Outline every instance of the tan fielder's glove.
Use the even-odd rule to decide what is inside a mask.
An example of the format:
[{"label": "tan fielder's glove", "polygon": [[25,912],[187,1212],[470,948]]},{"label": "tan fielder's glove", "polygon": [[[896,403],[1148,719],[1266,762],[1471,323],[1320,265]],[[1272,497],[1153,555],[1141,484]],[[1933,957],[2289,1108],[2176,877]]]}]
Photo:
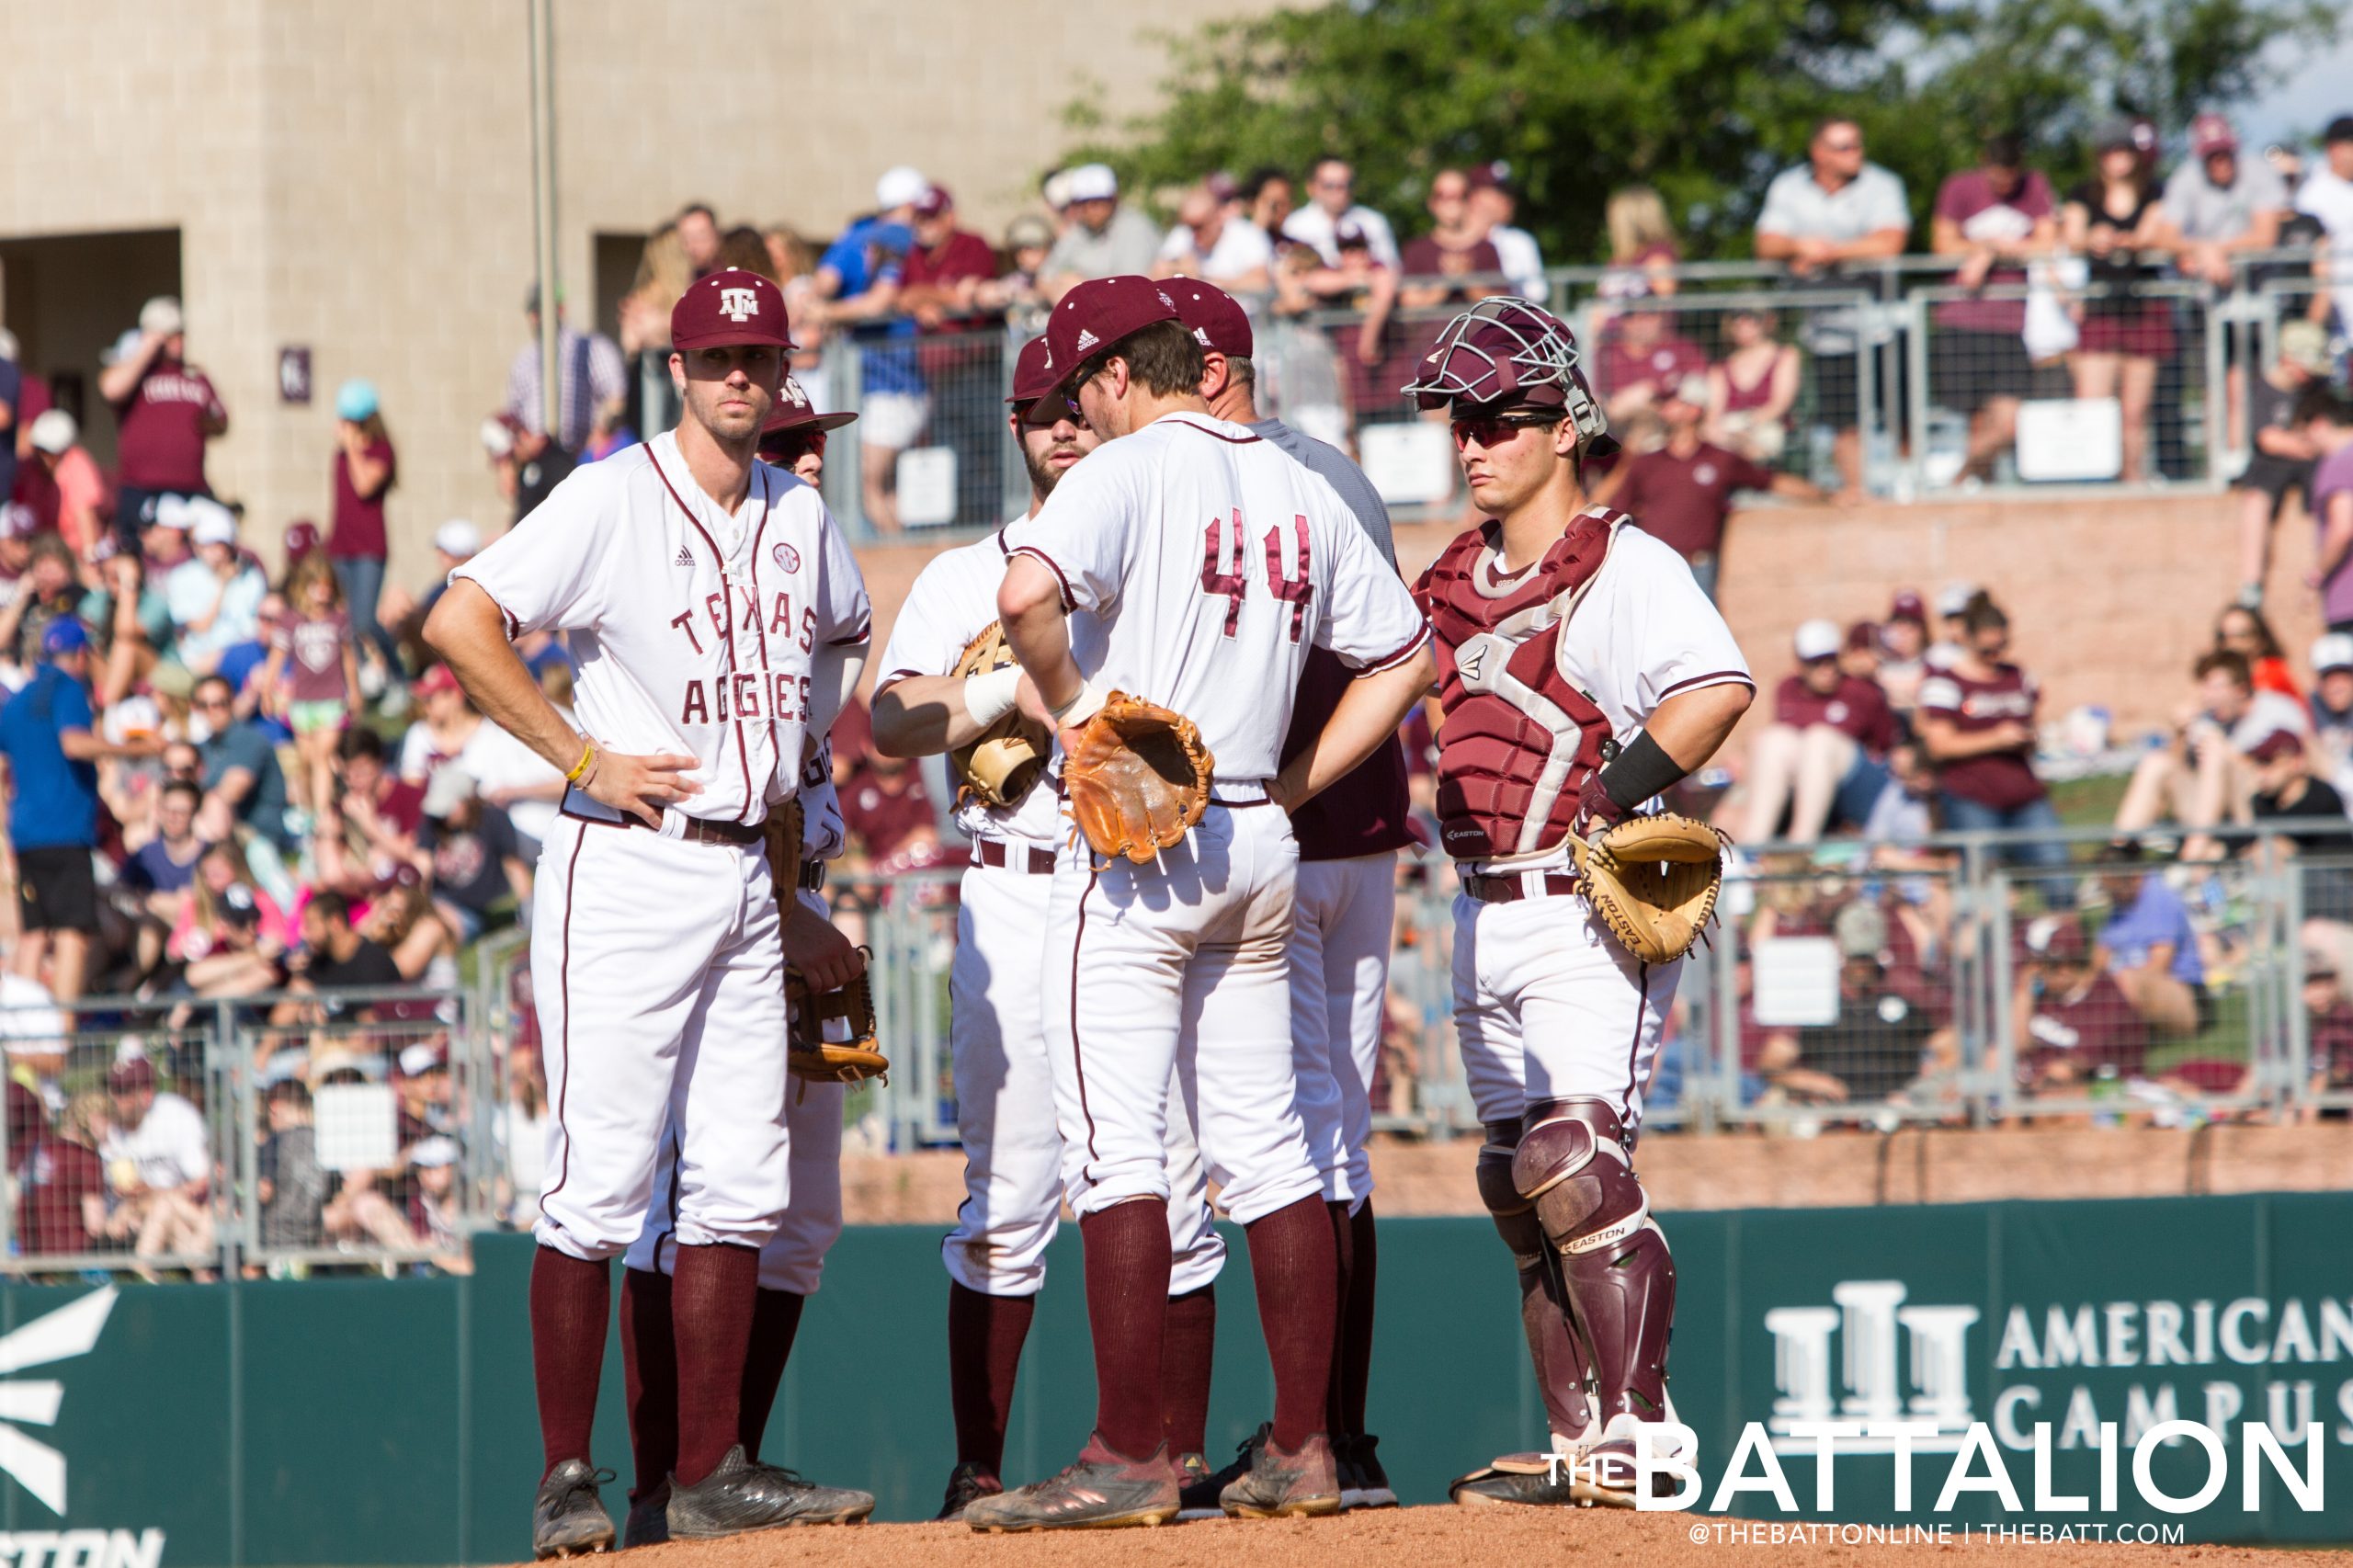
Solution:
[{"label": "tan fielder's glove", "polygon": [[[1001,716],[972,744],[950,750],[949,762],[964,788],[987,806],[1002,808],[1017,805],[1033,789],[1045,769],[1051,740],[1045,728],[1016,709]],[[1016,660],[1000,621],[993,621],[967,645],[953,673],[959,680],[1014,666]]]},{"label": "tan fielder's glove", "polygon": [[811,994],[800,973],[788,969],[786,989],[790,1016],[788,1032],[788,1068],[790,1074],[806,1082],[854,1084],[887,1074],[890,1062],[876,1044],[876,1018],[872,1000],[870,965],[857,979],[836,991]]},{"label": "tan fielder's glove", "polygon": [[1646,963],[1662,964],[1679,960],[1695,945],[1712,916],[1721,886],[1723,838],[1713,827],[1681,814],[1632,816],[1585,838],[1572,837],[1573,855],[1587,902],[1599,919],[1628,950]]},{"label": "tan fielder's glove", "polygon": [[781,914],[789,918],[795,903],[802,857],[805,825],[802,807],[797,793],[771,807],[763,824],[774,892]]},{"label": "tan fielder's glove", "polygon": [[1214,761],[1191,721],[1169,710],[1115,690],[1085,726],[1063,766],[1063,779],[1074,819],[1091,847],[1105,858],[1122,856],[1140,865],[1153,860],[1158,850],[1176,844],[1201,818],[1208,801]]}]

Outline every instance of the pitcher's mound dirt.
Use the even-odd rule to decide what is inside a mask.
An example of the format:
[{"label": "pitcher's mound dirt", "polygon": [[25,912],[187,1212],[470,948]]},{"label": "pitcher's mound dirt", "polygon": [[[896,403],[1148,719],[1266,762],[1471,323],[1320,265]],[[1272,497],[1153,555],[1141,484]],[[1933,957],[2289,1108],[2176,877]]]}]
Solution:
[{"label": "pitcher's mound dirt", "polygon": [[[1956,1528],[1952,1545],[1836,1544],[1828,1526],[1814,1526],[1816,1544],[1734,1543],[1728,1533],[1734,1522],[1715,1516],[1436,1506],[1367,1512],[1320,1520],[1207,1521],[1150,1528],[983,1536],[960,1525],[897,1524],[790,1528],[715,1542],[676,1543],[631,1552],[629,1568],[1436,1568],[1574,1562],[1593,1568],[1728,1568],[1768,1559],[1779,1568],[1797,1563],[1861,1568],[1896,1557],[1914,1562],[1957,1551],[2045,1568],[2199,1562],[2205,1568],[2313,1568],[2335,1554],[2222,1547],[1962,1543]],[[1692,1540],[1692,1528],[1722,1525],[1724,1540]]]}]

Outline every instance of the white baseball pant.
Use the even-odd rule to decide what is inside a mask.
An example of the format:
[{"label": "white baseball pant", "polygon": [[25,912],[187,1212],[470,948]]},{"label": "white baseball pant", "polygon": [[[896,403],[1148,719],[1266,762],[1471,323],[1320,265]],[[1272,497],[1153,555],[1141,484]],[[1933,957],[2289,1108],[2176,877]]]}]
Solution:
[{"label": "white baseball pant", "polygon": [[1054,876],[1043,968],[1046,1024],[1064,1154],[1064,1187],[1080,1216],[1139,1197],[1166,1200],[1172,1064],[1209,1173],[1231,1218],[1243,1225],[1323,1190],[1297,1107],[1287,957],[1298,856],[1286,814],[1263,801],[1237,809],[1213,803],[1188,837],[1142,867],[1121,858],[1098,867],[1082,836],[1065,847]]},{"label": "white baseball pant", "polygon": [[1590,1096],[1613,1106],[1630,1134],[1638,1128],[1665,1015],[1671,1006],[1683,963],[1647,966],[1596,926],[1581,895],[1542,897],[1484,904],[1459,893],[1454,905],[1453,994],[1458,1039],[1469,1087],[1482,1122],[1518,1119],[1536,1101]]},{"label": "white baseball pant", "polygon": [[[1063,1142],[1056,1119],[1053,1074],[1045,1035],[1039,962],[1040,934],[1046,929],[1054,877],[1009,868],[973,866],[961,878],[956,953],[950,973],[950,1040],[960,1136],[966,1154],[966,1197],[941,1250],[950,1278],[978,1293],[1012,1297],[1035,1295],[1045,1281],[1045,1253],[1058,1228],[1063,1195]],[[1199,1150],[1179,1104],[1168,1123],[1169,1214],[1174,1266],[1171,1294],[1183,1294],[1213,1282],[1224,1260],[1224,1243],[1213,1228]]]},{"label": "white baseball pant", "polygon": [[1377,1068],[1394,921],[1396,853],[1392,850],[1352,858],[1301,863],[1297,872],[1294,926],[1290,945],[1292,1046],[1300,1110],[1327,1199],[1358,1207],[1372,1192],[1368,1147],[1371,1126],[1370,1088]]},{"label": "white baseball pant", "polygon": [[587,1260],[620,1255],[644,1232],[666,1127],[681,1128],[675,1188],[675,1233],[680,1244],[764,1245],[775,1233],[790,1199],[780,922],[762,850],[696,842],[561,816],[543,842],[534,895],[533,976],[551,1099],[544,1187],[535,1235],[540,1244]]}]

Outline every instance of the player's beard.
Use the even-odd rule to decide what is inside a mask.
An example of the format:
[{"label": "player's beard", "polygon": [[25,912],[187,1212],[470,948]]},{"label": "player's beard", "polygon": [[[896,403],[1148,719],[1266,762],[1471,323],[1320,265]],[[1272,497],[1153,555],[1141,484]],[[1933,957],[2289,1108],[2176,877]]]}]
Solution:
[{"label": "player's beard", "polygon": [[1069,469],[1051,466],[1049,460],[1063,450],[1083,455],[1074,437],[1068,441],[1053,441],[1042,451],[1032,450],[1024,441],[1022,451],[1035,495],[1041,499],[1051,494],[1062,476]]}]

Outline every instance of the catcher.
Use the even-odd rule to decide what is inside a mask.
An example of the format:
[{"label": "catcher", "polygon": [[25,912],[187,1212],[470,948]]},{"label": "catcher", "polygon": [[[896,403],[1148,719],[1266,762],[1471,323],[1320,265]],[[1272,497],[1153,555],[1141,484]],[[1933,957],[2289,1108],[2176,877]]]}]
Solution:
[{"label": "catcher", "polygon": [[1483,301],[1447,324],[1406,390],[1427,411],[1444,407],[1473,502],[1489,519],[1452,541],[1415,585],[1438,648],[1441,720],[1438,807],[1444,846],[1459,867],[1453,988],[1461,1054],[1487,1139],[1478,1160],[1478,1187],[1518,1265],[1523,1316],[1556,1450],[1579,1460],[1554,1471],[1542,1453],[1507,1457],[1455,1483],[1456,1502],[1632,1506],[1631,1434],[1637,1423],[1667,1418],[1665,1364],[1674,1304],[1674,1265],[1631,1161],[1654,1056],[1683,957],[1712,910],[1721,845],[1711,830],[1685,819],[1637,813],[1712,756],[1751,701],[1754,683],[1730,631],[1678,554],[1622,514],[1588,503],[1587,463],[1615,449],[1565,324],[1538,306],[1509,296]]},{"label": "catcher", "polygon": [[[845,1085],[883,1072],[889,1063],[873,1048],[873,1017],[864,954],[831,926],[822,896],[824,863],[843,853],[845,835],[826,747],[803,766],[797,796],[768,816],[770,868],[785,914],[783,938],[791,1007],[786,1119],[792,1140],[787,1207],[777,1233],[761,1249],[739,1409],[739,1441],[755,1464],[807,1298],[817,1290],[824,1256],[844,1225],[839,1164]],[[633,1473],[622,1544],[630,1547],[666,1541],[670,1473],[676,1459],[679,1395],[671,1299],[676,1248],[672,1235],[678,1144],[675,1124],[665,1139],[646,1228],[627,1253],[620,1314]],[[865,1492],[801,1483],[789,1490],[799,1505],[786,1523],[853,1522],[870,1515],[876,1500]],[[825,1017],[843,1021],[838,1042],[824,1040]]]}]

